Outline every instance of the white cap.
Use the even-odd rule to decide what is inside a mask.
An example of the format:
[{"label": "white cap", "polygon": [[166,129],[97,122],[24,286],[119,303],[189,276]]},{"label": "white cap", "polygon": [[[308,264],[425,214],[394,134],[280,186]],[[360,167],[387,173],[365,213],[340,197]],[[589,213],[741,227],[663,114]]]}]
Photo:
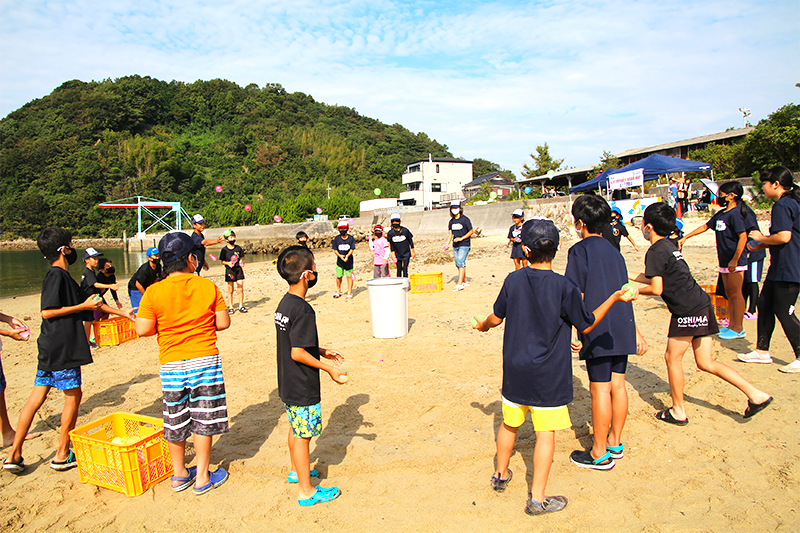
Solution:
[{"label": "white cap", "polygon": [[206,221],[205,220],[202,215],[198,214],[195,214],[192,218],[192,224],[204,223]]},{"label": "white cap", "polygon": [[401,217],[399,213],[393,213],[390,218],[390,220],[401,220]]},{"label": "white cap", "polygon": [[450,204],[451,207],[460,207],[461,205],[461,204],[460,200],[452,200]]},{"label": "white cap", "polygon": [[517,217],[524,217],[524,210],[522,209],[517,209],[513,211],[512,216]]}]

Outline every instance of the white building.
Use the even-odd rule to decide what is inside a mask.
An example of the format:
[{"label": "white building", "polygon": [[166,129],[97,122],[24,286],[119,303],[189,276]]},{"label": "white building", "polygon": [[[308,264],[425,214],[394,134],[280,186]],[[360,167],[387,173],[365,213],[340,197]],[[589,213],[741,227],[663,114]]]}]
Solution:
[{"label": "white building", "polygon": [[433,207],[437,207],[454,199],[464,199],[462,187],[473,180],[472,169],[472,161],[467,161],[450,158],[437,157],[411,162],[402,177],[402,184],[406,186],[406,190],[400,193],[400,204]]}]

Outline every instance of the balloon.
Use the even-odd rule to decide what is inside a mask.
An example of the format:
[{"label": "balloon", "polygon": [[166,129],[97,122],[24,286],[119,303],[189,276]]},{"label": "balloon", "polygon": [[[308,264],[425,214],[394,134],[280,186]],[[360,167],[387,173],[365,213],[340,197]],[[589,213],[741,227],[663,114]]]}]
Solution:
[{"label": "balloon", "polygon": [[217,193],[221,193],[222,191],[222,187],[221,185],[217,185],[215,188],[215,189]]},{"label": "balloon", "polygon": [[249,212],[251,210],[251,206],[248,204],[244,206],[244,209]]},{"label": "balloon", "polygon": [[555,171],[553,170],[548,170],[548,172],[546,174],[548,178],[548,179],[552,179],[555,174]]},{"label": "balloon", "polygon": [[374,194],[377,196],[379,196],[381,193],[381,189],[379,188],[375,188],[374,190]]},{"label": "balloon", "polygon": [[529,187],[525,187],[524,192],[526,194],[530,194],[531,190],[531,188]]},{"label": "balloon", "polygon": [[353,225],[354,224],[354,220],[353,218],[349,218],[349,225]]},{"label": "balloon", "polygon": [[489,196],[491,199],[495,199],[497,197],[497,193],[493,191],[491,192],[490,192]]},{"label": "balloon", "polygon": [[275,215],[273,218],[273,219],[276,223],[280,223],[282,220],[282,219],[279,215]]},{"label": "balloon", "polygon": [[316,209],[317,214],[322,214],[323,210],[322,208],[318,207]]}]

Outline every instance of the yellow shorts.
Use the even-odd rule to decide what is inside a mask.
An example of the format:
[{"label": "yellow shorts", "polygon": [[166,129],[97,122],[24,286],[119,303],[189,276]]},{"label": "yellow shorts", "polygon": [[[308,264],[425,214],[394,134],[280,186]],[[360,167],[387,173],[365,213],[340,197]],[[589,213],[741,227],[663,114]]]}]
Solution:
[{"label": "yellow shorts", "polygon": [[531,411],[531,418],[535,431],[552,431],[570,428],[572,426],[567,406],[553,407],[535,407],[518,405],[503,398],[502,403],[503,421],[507,426],[516,428],[520,426],[524,423],[526,412]]}]

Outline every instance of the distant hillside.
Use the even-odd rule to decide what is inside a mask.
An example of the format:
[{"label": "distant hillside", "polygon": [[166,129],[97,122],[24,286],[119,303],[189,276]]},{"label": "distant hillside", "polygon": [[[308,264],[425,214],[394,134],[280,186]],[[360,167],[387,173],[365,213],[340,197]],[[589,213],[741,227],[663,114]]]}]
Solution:
[{"label": "distant hillside", "polygon": [[415,134],[398,124],[388,125],[358,114],[353,108],[320,104],[304,93],[288,93],[278,84],[240,86],[224,80],[198,81],[194,83],[166,82],[147,77],[133,76],[89,83],[73,80],[63,84],[46,97],[31,102],[0,120],[0,229],[6,238],[18,235],[34,238],[47,225],[62,225],[85,237],[114,237],[136,226],[135,210],[97,208],[98,203],[139,195],[180,203],[189,213],[200,212],[215,226],[269,223],[276,214],[288,222],[302,221],[321,207],[330,215],[357,213],[359,200],[374,197],[373,190],[380,187],[383,196],[396,196],[401,189],[401,175],[407,163],[428,155],[452,157],[447,147],[421,133]]}]

